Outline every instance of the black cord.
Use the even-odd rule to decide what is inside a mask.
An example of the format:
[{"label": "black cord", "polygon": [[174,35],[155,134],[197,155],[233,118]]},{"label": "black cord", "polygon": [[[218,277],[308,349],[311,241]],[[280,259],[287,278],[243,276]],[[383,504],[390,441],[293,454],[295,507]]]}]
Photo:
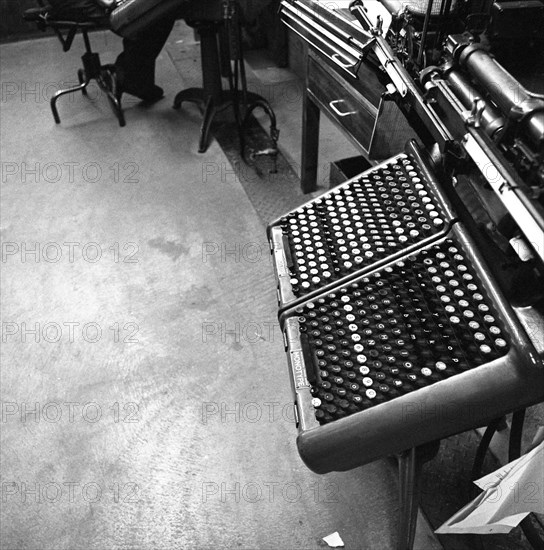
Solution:
[{"label": "black cord", "polygon": [[523,428],[526,411],[526,408],[513,413],[510,432],[508,456],[508,461],[511,462],[521,456],[521,447]]}]

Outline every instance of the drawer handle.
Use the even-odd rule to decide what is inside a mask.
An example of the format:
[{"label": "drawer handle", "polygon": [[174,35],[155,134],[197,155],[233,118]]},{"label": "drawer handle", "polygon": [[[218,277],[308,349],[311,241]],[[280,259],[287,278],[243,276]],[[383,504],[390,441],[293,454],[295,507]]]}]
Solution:
[{"label": "drawer handle", "polygon": [[343,63],[340,59],[348,59],[347,57],[341,54],[337,53],[336,53],[331,56],[334,61],[343,68],[345,69],[349,69],[353,68],[357,66],[359,62],[359,59],[354,62]]},{"label": "drawer handle", "polygon": [[345,111],[343,112],[339,110],[336,106],[336,105],[340,103],[344,103],[345,99],[338,99],[330,102],[329,105],[330,107],[338,116],[343,117],[354,114],[358,111]]}]

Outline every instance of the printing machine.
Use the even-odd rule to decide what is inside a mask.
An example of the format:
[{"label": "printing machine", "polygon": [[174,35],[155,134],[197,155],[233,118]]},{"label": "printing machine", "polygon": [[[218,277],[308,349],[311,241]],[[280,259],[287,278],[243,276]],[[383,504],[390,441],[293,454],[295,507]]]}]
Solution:
[{"label": "printing machine", "polygon": [[[313,192],[316,164],[315,137],[320,109],[324,111],[348,134],[371,164],[371,168],[270,223],[268,233],[278,284],[279,319],[283,327],[297,421],[299,454],[308,467],[319,473],[347,470],[394,453],[409,458],[401,466],[401,484],[414,483],[415,449],[463,431],[484,426],[544,400],[544,58],[544,4],[540,0],[508,1],[476,0],[368,0],[340,1],[282,0],[280,14],[285,24],[308,44],[302,171],[303,190]],[[414,504],[404,487],[405,521],[401,522],[399,549],[412,547]],[[334,95],[350,89],[350,97]]]}]

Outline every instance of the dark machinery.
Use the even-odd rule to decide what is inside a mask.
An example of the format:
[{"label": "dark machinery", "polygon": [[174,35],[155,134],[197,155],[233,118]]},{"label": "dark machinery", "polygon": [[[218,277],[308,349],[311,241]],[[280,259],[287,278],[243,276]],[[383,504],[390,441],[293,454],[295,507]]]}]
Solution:
[{"label": "dark machinery", "polygon": [[[352,468],[390,454],[403,453],[465,430],[486,425],[507,414],[544,401],[544,109],[544,78],[536,79],[543,57],[544,4],[539,1],[517,2],[465,0],[406,1],[381,0],[380,11],[357,0],[344,10],[308,0],[283,0],[282,20],[331,66],[355,79],[370,71],[378,81],[382,98],[373,134],[378,132],[383,104],[393,104],[402,112],[404,128],[409,128],[414,139],[393,158],[381,157],[372,144],[368,147],[374,167],[273,222],[268,230],[278,283],[278,295],[297,417],[299,454],[310,469],[322,473]],[[404,520],[399,548],[411,548],[414,527]],[[400,471],[414,471],[414,452]],[[391,139],[405,130],[387,127]],[[513,64],[516,75],[504,69]],[[521,57],[529,62],[512,64]]]}]

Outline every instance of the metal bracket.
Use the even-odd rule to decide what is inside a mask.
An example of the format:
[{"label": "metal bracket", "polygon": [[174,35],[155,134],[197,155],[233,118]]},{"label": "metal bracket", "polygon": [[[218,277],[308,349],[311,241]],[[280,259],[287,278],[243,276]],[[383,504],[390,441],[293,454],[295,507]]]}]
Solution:
[{"label": "metal bracket", "polygon": [[480,128],[481,122],[482,114],[485,108],[485,103],[480,97],[476,97],[473,102],[471,111],[466,121],[467,125],[471,125],[475,128]]},{"label": "metal bracket", "polygon": [[379,14],[377,17],[377,23],[375,27],[372,22],[368,16],[366,8],[361,0],[353,0],[349,5],[349,10],[356,18],[363,28],[365,30],[370,32],[374,36],[381,36],[383,31],[383,19]]}]

